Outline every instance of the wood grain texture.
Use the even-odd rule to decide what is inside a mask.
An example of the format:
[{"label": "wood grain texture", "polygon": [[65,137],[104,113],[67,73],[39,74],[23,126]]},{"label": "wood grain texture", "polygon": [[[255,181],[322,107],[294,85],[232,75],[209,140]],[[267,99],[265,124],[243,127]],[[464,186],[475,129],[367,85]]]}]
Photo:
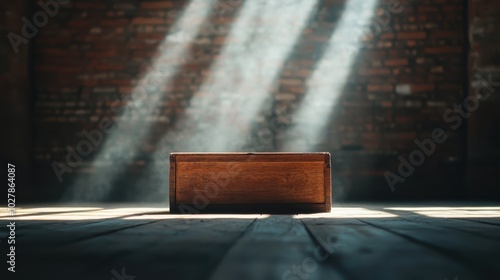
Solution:
[{"label": "wood grain texture", "polygon": [[249,162],[238,166],[239,170],[234,172],[228,172],[226,162],[178,162],[176,170],[176,199],[177,203],[191,203],[196,194],[204,192],[207,184],[213,184],[214,189],[218,186],[218,194],[209,199],[212,204],[247,204],[270,203],[324,203],[325,199],[323,162]]},{"label": "wood grain texture", "polygon": [[[171,153],[170,191],[171,211],[184,213],[178,205],[188,206],[198,212],[220,211],[225,212],[233,210],[237,212],[259,211],[264,212],[279,212],[288,211],[318,212],[329,211],[331,207],[330,153]],[[248,207],[237,207],[242,204]],[[276,205],[284,206],[279,209]]]}]

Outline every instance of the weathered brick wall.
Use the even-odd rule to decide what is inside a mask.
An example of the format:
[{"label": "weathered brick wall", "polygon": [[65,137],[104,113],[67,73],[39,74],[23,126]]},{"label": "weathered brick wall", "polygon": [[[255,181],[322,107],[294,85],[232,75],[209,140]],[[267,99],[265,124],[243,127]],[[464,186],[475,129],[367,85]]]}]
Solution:
[{"label": "weathered brick wall", "polygon": [[470,41],[469,64],[469,75],[470,85],[469,96],[480,98],[476,109],[470,112],[468,131],[468,192],[470,196],[485,198],[500,197],[500,190],[496,181],[500,170],[500,115],[498,111],[500,104],[500,21],[498,14],[500,7],[500,3],[496,1],[472,0],[469,3],[469,37]]},{"label": "weathered brick wall", "polygon": [[24,194],[29,194],[33,192],[31,181],[33,177],[32,162],[33,162],[32,135],[32,99],[29,86],[29,44],[23,44],[16,53],[8,38],[10,32],[20,33],[22,26],[21,18],[29,13],[29,4],[24,1],[4,1],[0,3],[0,10],[2,14],[0,18],[0,67],[0,87],[1,91],[0,98],[0,117],[2,126],[2,150],[1,157],[5,160],[2,164],[8,162],[16,166],[16,179],[17,189],[16,193],[20,199],[25,199]]},{"label": "weathered brick wall", "polygon": [[[334,160],[334,194],[336,198],[372,198],[383,199],[448,197],[458,192],[463,163],[464,127],[452,129],[453,122],[443,117],[444,113],[462,100],[465,92],[465,20],[464,3],[460,0],[384,0],[378,4],[371,23],[374,31],[360,46],[350,74],[331,115],[326,134],[318,149],[332,152]],[[53,197],[71,184],[73,175],[96,172],[90,165],[99,151],[100,145],[71,172],[65,173],[63,183],[58,183],[51,165],[54,161],[64,163],[68,154],[67,146],[76,151],[78,142],[86,137],[80,132],[98,128],[104,118],[114,118],[118,99],[124,105],[133,88],[157,56],[157,48],[187,3],[183,1],[97,1],[83,0],[61,5],[57,15],[50,19],[35,39],[36,107],[36,159],[39,184],[46,188],[45,197]],[[306,82],[318,63],[345,5],[343,0],[323,0],[315,10],[271,89],[271,106],[256,116],[250,128],[255,134],[249,150],[282,150],[284,130],[291,127],[290,117],[296,110],[306,92]],[[131,158],[121,155],[115,157],[115,161],[126,161],[132,176],[139,175],[157,150],[169,151],[172,147],[157,147],[159,137],[189,111],[188,101],[203,84],[212,65],[217,61],[230,29],[243,5],[235,3],[234,8],[212,16],[189,48],[189,54],[170,86],[159,89],[166,97],[161,100],[158,112],[160,117],[148,118],[146,123],[152,126],[152,135],[140,144],[138,155]],[[442,128],[448,137],[444,144],[435,143],[435,151],[407,178],[401,176],[392,193],[383,174],[388,170],[398,176],[399,155],[407,159],[411,152],[419,147],[413,141],[429,138],[435,128]],[[262,127],[269,127],[272,122],[269,139],[264,142],[258,133]],[[274,15],[280,17],[280,9]]]}]

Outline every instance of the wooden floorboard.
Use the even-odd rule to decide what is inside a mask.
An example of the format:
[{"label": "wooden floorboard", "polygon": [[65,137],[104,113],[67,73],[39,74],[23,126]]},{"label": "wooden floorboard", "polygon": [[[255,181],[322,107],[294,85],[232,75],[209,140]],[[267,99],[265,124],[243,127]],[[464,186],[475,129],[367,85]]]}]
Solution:
[{"label": "wooden floorboard", "polygon": [[[122,271],[139,279],[282,279],[286,280],[313,279],[500,279],[500,231],[497,222],[500,216],[500,208],[482,206],[476,209],[472,206],[433,207],[421,204],[412,208],[407,205],[346,204],[336,206],[331,213],[295,215],[171,215],[163,207],[101,206],[97,209],[62,207],[26,207],[16,219],[1,217],[1,222],[16,221],[16,260],[19,279],[111,279],[120,280]],[[3,230],[0,235],[3,245],[7,233]]]},{"label": "wooden floorboard", "polygon": [[[110,255],[102,262],[106,265],[95,266],[86,270],[93,273],[85,273],[85,279],[93,279],[109,271],[110,267],[127,267],[139,277],[146,279],[156,279],[160,276],[165,278],[182,279],[208,279],[215,269],[217,264],[255,221],[257,215],[249,215],[243,219],[220,216],[216,218],[204,219],[193,217],[189,219],[178,219],[163,221],[152,228],[148,226],[134,231],[127,231],[120,233],[120,238],[125,242],[131,238],[127,234],[136,234],[149,236],[147,240],[140,241],[128,246],[127,252],[118,256]],[[123,247],[120,243],[116,243],[115,248],[106,245],[107,251],[116,251],[116,247],[123,251]],[[103,239],[95,239],[93,243],[103,242]],[[170,235],[165,235],[165,229],[170,229]],[[117,235],[105,237],[113,240]]]},{"label": "wooden floorboard", "polygon": [[[16,230],[16,237],[25,245],[19,248],[28,252],[40,250],[44,248],[48,248],[52,249],[59,246],[65,246],[77,242],[105,234],[109,234],[132,227],[133,227],[158,221],[123,220],[123,218],[149,212],[147,211],[135,210],[136,214],[129,211],[113,211],[113,213],[102,211],[95,211],[92,215],[72,214],[64,214],[23,217],[24,218],[43,218],[44,220],[24,226],[25,220],[18,220],[19,225]],[[67,220],[55,221],[50,219],[58,219],[62,218],[66,219],[72,217],[76,220]]]},{"label": "wooden floorboard", "polygon": [[[61,279],[95,279],[99,279],[105,276],[109,279],[114,275],[110,272],[114,269],[120,272],[123,267],[127,273],[145,279],[155,279],[159,276],[175,275],[175,279],[204,279],[215,268],[215,264],[255,219],[259,215],[248,215],[244,218],[234,218],[221,216],[216,219],[211,217],[204,219],[197,216],[168,216],[149,215],[147,219],[142,216],[130,217],[135,219],[120,220],[120,223],[132,223],[138,225],[134,227],[129,227],[113,233],[104,234],[52,250],[45,262],[51,263],[56,262],[61,264],[62,270],[53,266],[48,270],[43,262],[35,265],[31,270],[42,271],[45,276],[61,275]],[[30,259],[36,260],[40,259],[41,254],[33,254]],[[117,219],[106,223],[118,223]]]},{"label": "wooden floorboard", "polygon": [[[269,217],[261,217],[230,250],[219,264],[211,279],[217,280],[246,279],[250,280],[269,279],[346,279],[337,268],[323,260],[326,252],[320,252],[320,248],[306,230],[304,226],[296,216],[284,215],[273,215]],[[318,250],[320,258],[315,257],[315,250]]]},{"label": "wooden floorboard", "polygon": [[[469,269],[456,262],[426,248],[394,234],[366,224],[354,218],[328,218],[328,214],[313,218],[301,214],[301,218],[307,226],[308,230],[316,237],[318,241],[331,255],[330,262],[340,265],[352,274],[352,279],[445,279],[460,274],[465,279],[472,279],[474,273]],[[426,269],[415,269],[419,267]]]},{"label": "wooden floorboard", "polygon": [[360,219],[362,222],[402,237],[409,241],[427,248],[443,256],[444,258],[451,259],[459,263],[464,267],[468,267],[479,277],[486,277],[495,276],[495,278],[500,277],[500,269],[497,265],[500,261],[500,255],[497,253],[500,248],[500,243],[496,241],[476,236],[466,233],[455,231],[445,228],[440,225],[426,225],[419,223],[411,222],[401,219],[391,219],[384,218],[371,220],[365,219]]},{"label": "wooden floorboard", "polygon": [[476,237],[481,237],[493,240],[500,242],[500,230],[498,226],[487,223],[480,223],[472,220],[455,218],[445,218],[427,217],[417,214],[413,215],[409,214],[404,214],[406,215],[398,216],[398,219],[417,223],[421,223],[427,225],[434,225],[439,224],[439,226],[449,229],[453,231],[457,231],[470,234]]}]

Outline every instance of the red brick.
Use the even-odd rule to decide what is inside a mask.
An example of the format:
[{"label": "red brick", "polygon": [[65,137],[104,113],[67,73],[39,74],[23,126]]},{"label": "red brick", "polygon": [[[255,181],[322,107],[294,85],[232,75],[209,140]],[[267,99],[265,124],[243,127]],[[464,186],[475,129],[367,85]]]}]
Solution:
[{"label": "red brick", "polygon": [[381,39],[393,39],[395,37],[394,34],[395,33],[389,32],[385,33],[382,33],[380,36]]},{"label": "red brick", "polygon": [[129,20],[124,18],[119,18],[115,19],[105,19],[100,22],[100,25],[104,27],[115,27],[126,26],[129,24]]},{"label": "red brick", "polygon": [[290,92],[300,94],[304,94],[306,92],[306,88],[302,86],[295,86],[291,87],[287,87],[288,90],[290,90]]},{"label": "red brick", "polygon": [[140,7],[140,9],[165,9],[172,8],[173,6],[173,2],[167,1],[155,1],[153,2],[141,2]]},{"label": "red brick", "polygon": [[133,89],[133,87],[124,86],[120,86],[119,88],[119,92],[122,93],[131,93]]},{"label": "red brick", "polygon": [[294,70],[293,74],[299,77],[309,77],[311,75],[311,71],[306,69],[299,69],[295,71]]},{"label": "red brick", "polygon": [[443,73],[444,71],[444,70],[443,66],[434,66],[436,67],[432,67],[430,70],[431,73]]},{"label": "red brick", "polygon": [[390,66],[401,66],[408,65],[408,60],[406,59],[390,59],[385,61],[385,65]]},{"label": "red brick", "polygon": [[75,1],[75,5],[74,3],[76,9],[89,10],[103,10],[105,7],[106,9],[107,4],[100,2],[91,2]]},{"label": "red brick", "polygon": [[429,13],[438,12],[440,11],[439,6],[419,6],[418,9],[418,13],[425,14]]},{"label": "red brick", "polygon": [[429,54],[443,54],[456,53],[460,53],[462,50],[462,48],[460,47],[442,46],[444,47],[430,47],[424,48],[424,53]]},{"label": "red brick", "polygon": [[89,51],[85,53],[85,57],[92,58],[107,58],[112,57],[116,55],[116,51],[113,49],[105,49],[103,50],[99,50]]},{"label": "red brick", "polygon": [[302,81],[299,79],[281,79],[280,82],[282,85],[289,86],[297,86],[302,84]]},{"label": "red brick", "polygon": [[222,36],[217,36],[214,41],[215,44],[219,45],[223,45],[226,41],[226,37]]},{"label": "red brick", "polygon": [[427,35],[426,32],[418,31],[414,32],[398,32],[397,34],[397,38],[400,39],[425,39]]},{"label": "red brick", "polygon": [[128,86],[131,84],[131,80],[127,79],[106,79],[101,82],[102,85],[111,86],[120,86],[120,87],[124,86]]},{"label": "red brick", "polygon": [[132,10],[136,9],[135,5],[131,3],[117,3],[112,6],[112,9],[117,10]]},{"label": "red brick", "polygon": [[70,59],[74,59],[80,57],[82,52],[83,51],[77,50],[60,49],[52,48],[49,48],[45,49],[40,49],[42,50],[35,49],[35,50],[39,55],[52,56],[60,58]]},{"label": "red brick", "polygon": [[132,21],[133,24],[140,25],[154,25],[165,24],[166,22],[167,21],[163,18],[157,18],[145,17],[142,17],[138,18],[134,18]]},{"label": "red brick", "polygon": [[109,63],[105,64],[97,65],[95,67],[95,70],[102,71],[114,71],[125,70],[126,68],[124,64],[116,64]]},{"label": "red brick", "polygon": [[360,75],[374,76],[377,75],[388,75],[390,74],[390,70],[386,68],[368,68],[364,69],[360,69],[359,72]]},{"label": "red brick", "polygon": [[407,41],[407,46],[412,47],[417,45],[416,41],[410,40]]},{"label": "red brick", "polygon": [[36,71],[47,72],[51,72],[70,73],[80,73],[83,69],[83,67],[78,65],[64,66],[64,65],[44,64],[40,64],[42,65],[37,65],[35,68]]},{"label": "red brick", "polygon": [[393,85],[388,84],[378,85],[371,84],[367,86],[367,90],[373,92],[390,92],[394,90]]},{"label": "red brick", "polygon": [[412,84],[411,86],[411,90],[413,93],[418,92],[424,92],[433,91],[435,88],[436,87],[432,84]]},{"label": "red brick", "polygon": [[444,38],[459,39],[464,38],[465,40],[463,32],[455,30],[451,31],[447,30],[435,30],[437,31],[432,31],[430,34],[431,38]]},{"label": "red brick", "polygon": [[74,28],[78,28],[89,27],[96,23],[95,21],[87,19],[78,19],[74,20],[70,20],[67,24],[68,27]]}]

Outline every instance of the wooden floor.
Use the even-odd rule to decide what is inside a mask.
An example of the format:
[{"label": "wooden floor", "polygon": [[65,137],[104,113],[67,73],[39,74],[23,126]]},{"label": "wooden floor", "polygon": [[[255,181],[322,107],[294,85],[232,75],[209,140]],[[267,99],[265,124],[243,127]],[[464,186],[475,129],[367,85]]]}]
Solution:
[{"label": "wooden floor", "polygon": [[[174,215],[168,213],[168,208],[149,206],[112,205],[79,207],[65,206],[35,206],[18,208],[14,218],[8,216],[6,210],[0,212],[2,224],[16,221],[16,277],[0,279],[87,279],[122,280],[163,279],[290,279],[438,279],[500,279],[500,206],[493,204],[454,204],[398,205],[344,204],[335,206],[331,213],[299,215]],[[5,257],[7,233],[2,225],[1,255]]]}]

